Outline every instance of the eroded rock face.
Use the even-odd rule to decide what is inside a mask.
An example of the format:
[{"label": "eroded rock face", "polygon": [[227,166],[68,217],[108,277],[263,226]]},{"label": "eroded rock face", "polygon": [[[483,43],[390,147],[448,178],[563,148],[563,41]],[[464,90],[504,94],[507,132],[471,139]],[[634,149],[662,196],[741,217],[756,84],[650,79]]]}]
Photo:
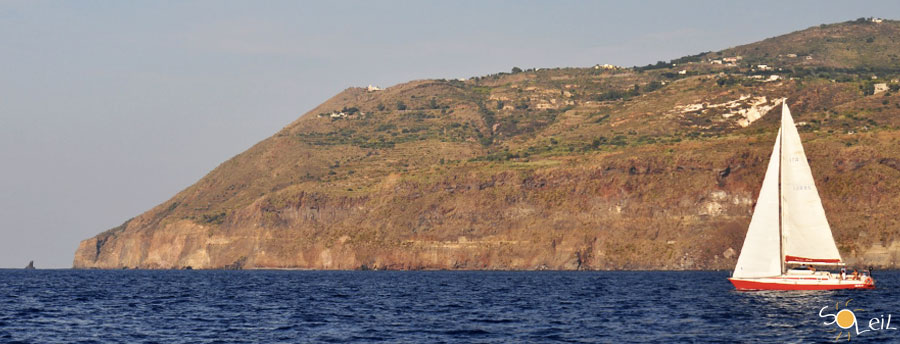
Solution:
[{"label": "eroded rock face", "polygon": [[[617,164],[550,169],[538,174],[521,174],[507,171],[491,175],[453,176],[431,182],[387,180],[379,192],[357,197],[299,193],[278,204],[264,198],[227,216],[223,223],[201,225],[189,220],[161,221],[155,218],[165,207],[143,214],[118,228],[81,242],[74,261],[75,268],[197,268],[406,269],[674,269],[731,268],[736,257],[710,253],[740,246],[749,217],[751,192],[719,187],[720,167],[684,168],[685,164],[647,163],[637,167],[629,161]],[[674,181],[687,177],[698,178],[716,191],[687,191],[690,185]],[[738,181],[745,173],[738,169],[727,178]],[[671,190],[657,189],[664,184]],[[724,239],[709,240],[714,235]]]},{"label": "eroded rock face", "polygon": [[900,242],[895,241],[887,245],[880,243],[874,243],[869,247],[865,248],[857,255],[849,256],[848,263],[855,265],[873,266],[883,268],[896,268],[900,262]]}]

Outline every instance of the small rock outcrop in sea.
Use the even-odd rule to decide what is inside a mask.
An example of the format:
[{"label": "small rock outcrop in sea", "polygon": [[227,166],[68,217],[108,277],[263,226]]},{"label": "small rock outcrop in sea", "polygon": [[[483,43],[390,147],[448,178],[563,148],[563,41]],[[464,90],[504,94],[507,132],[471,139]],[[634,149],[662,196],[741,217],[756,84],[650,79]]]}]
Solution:
[{"label": "small rock outcrop in sea", "polygon": [[232,263],[227,265],[222,269],[226,270],[243,270],[245,264],[247,260],[247,256],[243,256],[238,259]]},{"label": "small rock outcrop in sea", "polygon": [[32,261],[31,260],[25,268],[27,270],[32,270],[37,269],[34,266],[34,262]]}]

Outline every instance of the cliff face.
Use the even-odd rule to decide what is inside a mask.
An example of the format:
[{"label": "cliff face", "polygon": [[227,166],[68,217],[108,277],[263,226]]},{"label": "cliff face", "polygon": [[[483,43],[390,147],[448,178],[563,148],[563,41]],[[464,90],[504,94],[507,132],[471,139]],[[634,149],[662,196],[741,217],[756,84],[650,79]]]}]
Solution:
[{"label": "cliff face", "polygon": [[[893,216],[900,208],[900,145],[900,97],[893,91],[871,94],[873,72],[882,80],[900,76],[900,71],[884,67],[883,59],[853,50],[866,58],[842,59],[853,68],[833,69],[835,57],[790,65],[775,53],[767,63],[791,67],[774,74],[749,66],[712,64],[716,52],[687,58],[693,63],[628,69],[557,69],[493,75],[462,81],[416,81],[373,92],[350,88],[314,109],[278,133],[228,161],[168,201],[108,231],[81,242],[74,259],[75,268],[299,268],[322,269],[731,269],[737,258],[777,130],[778,99],[788,96],[836,239],[845,259],[881,266],[895,266],[900,246],[893,241],[899,229]],[[877,31],[882,43],[900,35],[900,24],[889,22],[878,24],[847,23],[814,28],[758,43],[764,49],[779,39],[830,52],[830,35],[863,37]],[[750,44],[734,49],[757,52]],[[751,58],[766,61],[761,52]]]}]

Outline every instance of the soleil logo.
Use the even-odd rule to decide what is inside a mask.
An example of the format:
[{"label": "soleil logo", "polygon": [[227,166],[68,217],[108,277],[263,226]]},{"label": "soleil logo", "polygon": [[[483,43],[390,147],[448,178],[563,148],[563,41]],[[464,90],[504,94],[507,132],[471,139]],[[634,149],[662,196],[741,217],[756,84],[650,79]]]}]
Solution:
[{"label": "soleil logo", "polygon": [[[836,325],[839,329],[832,329],[827,332],[838,332],[835,341],[839,340],[846,335],[847,341],[850,341],[852,331],[858,336],[863,333],[872,331],[893,330],[899,329],[891,326],[892,314],[887,314],[886,320],[884,315],[870,319],[867,324],[860,325],[855,311],[863,311],[863,309],[850,309],[849,304],[852,298],[844,303],[844,307],[840,308],[840,302],[836,303],[834,307],[836,313],[823,313],[831,306],[826,306],[820,309],[819,313],[819,317],[824,318],[830,318],[830,321],[826,320],[823,324],[827,326],[832,324]],[[863,329],[860,330],[861,325]]]}]

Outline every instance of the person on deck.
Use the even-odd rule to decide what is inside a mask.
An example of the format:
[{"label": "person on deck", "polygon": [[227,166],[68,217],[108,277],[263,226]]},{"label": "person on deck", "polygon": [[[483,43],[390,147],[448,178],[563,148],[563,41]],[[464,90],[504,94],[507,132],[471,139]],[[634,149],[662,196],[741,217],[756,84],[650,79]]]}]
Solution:
[{"label": "person on deck", "polygon": [[859,280],[859,273],[857,269],[854,269],[853,274],[852,276],[854,280]]},{"label": "person on deck", "polygon": [[846,268],[841,267],[840,279],[842,280],[846,279]]}]

